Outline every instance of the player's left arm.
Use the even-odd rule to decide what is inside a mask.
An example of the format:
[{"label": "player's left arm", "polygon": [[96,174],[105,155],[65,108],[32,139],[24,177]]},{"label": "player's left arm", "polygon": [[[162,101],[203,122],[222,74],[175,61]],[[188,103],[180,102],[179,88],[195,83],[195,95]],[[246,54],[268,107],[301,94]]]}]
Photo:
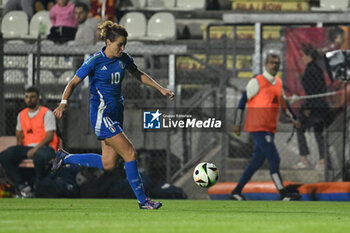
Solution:
[{"label": "player's left arm", "polygon": [[284,112],[289,118],[291,120],[295,127],[299,128],[300,127],[300,123],[297,119],[297,117],[293,111],[290,104],[289,103],[284,96],[284,94],[282,94],[282,96],[280,98],[280,104]]},{"label": "player's left arm", "polygon": [[29,158],[33,158],[34,155],[37,150],[42,147],[49,144],[53,139],[54,135],[54,131],[47,131],[46,134],[45,138],[38,144],[34,147],[30,149],[27,153],[27,157]]},{"label": "player's left arm", "polygon": [[169,89],[165,88],[149,76],[149,75],[137,68],[134,72],[131,73],[133,76],[139,80],[144,84],[152,87],[158,90],[163,96],[167,96],[170,100],[173,100],[174,98],[174,93]]}]

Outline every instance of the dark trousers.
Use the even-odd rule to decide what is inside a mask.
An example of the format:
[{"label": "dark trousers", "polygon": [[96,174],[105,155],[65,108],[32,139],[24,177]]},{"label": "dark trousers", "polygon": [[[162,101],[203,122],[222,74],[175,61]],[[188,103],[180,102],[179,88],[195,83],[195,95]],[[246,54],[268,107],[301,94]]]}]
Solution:
[{"label": "dark trousers", "polygon": [[61,26],[59,27],[53,27],[50,29],[50,33],[47,37],[48,40],[51,40],[55,42],[60,44],[64,43],[68,41],[74,40],[77,28],[65,27]]},{"label": "dark trousers", "polygon": [[[17,186],[23,184],[24,180],[20,173],[18,166],[24,159],[27,159],[27,153],[32,147],[23,146],[17,145],[18,146],[13,146],[0,153],[0,162],[8,175],[13,179]],[[44,146],[37,150],[33,157],[33,160],[35,168],[35,182],[49,174],[49,168],[48,164],[51,159],[55,158],[55,151],[49,146]]]},{"label": "dark trousers", "polygon": [[252,132],[251,135],[255,143],[253,151],[252,159],[248,166],[246,167],[240,180],[239,181],[235,190],[240,193],[245,185],[251,178],[256,171],[261,167],[266,157],[268,159],[269,165],[270,173],[274,182],[275,182],[276,186],[279,190],[283,188],[283,184],[281,185],[282,180],[280,175],[279,168],[280,160],[278,152],[274,143],[274,134],[267,132]]},{"label": "dark trousers", "polygon": [[323,133],[325,126],[323,119],[314,117],[305,117],[304,115],[300,115],[301,128],[297,128],[297,138],[299,151],[300,155],[305,156],[309,154],[311,154],[310,153],[305,136],[305,130],[309,128],[313,128],[315,138],[318,146],[319,154],[319,159],[323,159],[325,158],[326,150],[325,142],[324,138]]}]

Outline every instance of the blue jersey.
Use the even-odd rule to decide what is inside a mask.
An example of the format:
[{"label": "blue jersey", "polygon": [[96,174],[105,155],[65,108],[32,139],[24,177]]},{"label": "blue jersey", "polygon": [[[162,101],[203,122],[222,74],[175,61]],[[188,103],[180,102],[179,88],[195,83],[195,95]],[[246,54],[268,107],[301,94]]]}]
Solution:
[{"label": "blue jersey", "polygon": [[121,87],[125,72],[126,69],[131,72],[135,72],[137,70],[137,66],[135,65],[131,56],[124,52],[120,58],[107,58],[104,52],[105,47],[102,49],[85,60],[85,61],[76,74],[80,79],[83,79],[89,75],[89,83],[91,96],[90,103],[90,120],[92,125],[99,140],[114,136],[122,131],[123,119],[123,112],[124,108],[123,103],[123,97]]},{"label": "blue jersey", "polygon": [[134,63],[132,57],[128,54],[124,52],[120,58],[109,58],[105,55],[104,51],[105,47],[98,52],[87,58],[76,74],[80,79],[84,79],[87,76],[89,76],[90,92],[93,100],[98,100],[102,97],[107,104],[110,101],[118,101],[123,100],[121,89],[121,85],[123,80],[124,74],[126,69],[132,72],[136,71],[137,67]]}]

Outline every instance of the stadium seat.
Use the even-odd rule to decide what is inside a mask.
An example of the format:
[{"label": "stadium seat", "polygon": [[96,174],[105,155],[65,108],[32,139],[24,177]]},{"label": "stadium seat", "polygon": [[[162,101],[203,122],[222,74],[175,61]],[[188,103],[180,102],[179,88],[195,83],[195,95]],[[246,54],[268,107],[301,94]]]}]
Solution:
[{"label": "stadium seat", "polygon": [[43,36],[47,36],[50,32],[51,24],[48,11],[39,11],[33,16],[30,22],[29,29],[29,36],[35,38],[39,35],[39,31],[42,30]]},{"label": "stadium seat", "polygon": [[338,1],[330,0],[320,0],[320,6],[321,8],[325,8],[335,10],[346,10],[348,8],[348,4],[349,4],[348,0],[336,0]]},{"label": "stadium seat", "polygon": [[28,18],[27,14],[23,11],[10,11],[3,17],[1,25],[1,31],[3,34],[4,38],[12,38],[25,37],[28,33]]},{"label": "stadium seat", "polygon": [[131,2],[133,6],[133,7],[138,8],[144,8],[146,5],[146,0],[131,0]]},{"label": "stadium seat", "polygon": [[46,45],[51,46],[55,44],[52,40],[44,39],[42,41],[41,39],[41,44],[44,45]]},{"label": "stadium seat", "polygon": [[144,14],[140,12],[131,12],[126,14],[125,14],[121,19],[119,23],[125,27],[127,29],[128,33],[128,38],[129,40],[138,39],[146,36],[146,28],[147,20]]},{"label": "stadium seat", "polygon": [[20,68],[27,69],[28,58],[25,56],[4,56],[4,68],[16,68],[16,69]]},{"label": "stadium seat", "polygon": [[65,72],[60,76],[58,80],[58,84],[66,84],[72,79],[75,74],[73,71],[67,71]]},{"label": "stadium seat", "polygon": [[59,56],[58,59],[58,66],[66,69],[70,69],[73,68],[73,57],[65,56]]},{"label": "stadium seat", "polygon": [[4,83],[7,84],[25,84],[25,76],[24,72],[23,72],[19,70],[5,70],[4,73]]},{"label": "stadium seat", "polygon": [[0,4],[0,8],[3,8],[6,4],[8,0],[2,0]]},{"label": "stadium seat", "polygon": [[349,4],[348,0],[336,0],[338,1],[330,0],[320,0],[320,7],[311,7],[311,10],[314,11],[345,11],[348,9],[349,5]]},{"label": "stadium seat", "polygon": [[177,9],[186,10],[205,10],[206,6],[206,0],[177,0],[177,4],[176,7]]},{"label": "stadium seat", "polygon": [[40,84],[56,84],[57,82],[57,80],[56,80],[54,75],[51,71],[47,70],[41,70],[40,73]]},{"label": "stadium seat", "polygon": [[153,9],[162,9],[171,8],[175,7],[175,0],[147,0],[147,8],[150,9],[150,8]]},{"label": "stadium seat", "polygon": [[6,70],[5,70],[3,75],[4,77],[4,97],[7,98],[24,98],[24,88],[27,82],[27,78],[25,72],[21,70],[15,69],[8,69]]},{"label": "stadium seat", "polygon": [[147,27],[147,40],[175,40],[176,38],[176,27],[175,18],[171,13],[163,12],[159,12],[161,13],[156,13],[149,19]]},{"label": "stadium seat", "polygon": [[23,44],[27,43],[23,40],[19,39],[10,39],[12,40],[8,40],[7,39],[6,44]]}]

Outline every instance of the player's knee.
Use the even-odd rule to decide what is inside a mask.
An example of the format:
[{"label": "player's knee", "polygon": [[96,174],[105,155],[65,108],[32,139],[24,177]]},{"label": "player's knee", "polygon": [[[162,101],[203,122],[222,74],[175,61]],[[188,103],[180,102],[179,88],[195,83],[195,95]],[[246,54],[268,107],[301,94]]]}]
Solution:
[{"label": "player's knee", "polygon": [[102,161],[103,167],[103,169],[109,171],[114,169],[116,165],[115,162],[114,162],[110,160],[104,160]]}]

